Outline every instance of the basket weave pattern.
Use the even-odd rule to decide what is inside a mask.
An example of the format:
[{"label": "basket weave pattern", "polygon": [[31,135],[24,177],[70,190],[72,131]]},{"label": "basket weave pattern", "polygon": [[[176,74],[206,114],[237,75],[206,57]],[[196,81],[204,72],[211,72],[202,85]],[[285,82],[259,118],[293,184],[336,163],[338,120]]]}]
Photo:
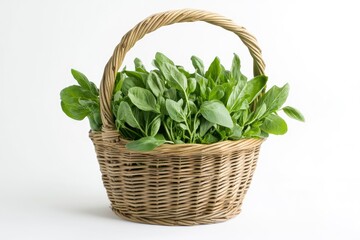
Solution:
[{"label": "basket weave pattern", "polygon": [[263,74],[265,66],[261,57],[261,52],[256,43],[255,38],[246,31],[243,27],[239,27],[230,20],[216,14],[202,11],[185,9],[185,10],[170,11],[153,15],[138,24],[123,37],[106,66],[100,88],[100,105],[103,128],[101,132],[90,132],[89,136],[94,144],[102,175],[103,182],[110,200],[112,209],[115,213],[123,218],[137,222],[166,225],[189,225],[213,223],[224,221],[235,216],[240,212],[243,199],[249,187],[257,161],[262,139],[247,139],[236,141],[225,141],[207,145],[201,144],[165,144],[149,152],[135,152],[124,148],[127,141],[123,139],[115,129],[113,116],[111,112],[111,101],[114,85],[114,78],[128,50],[147,33],[151,32],[163,26],[179,22],[204,21],[224,28],[237,34],[248,48],[254,60],[254,75]]}]

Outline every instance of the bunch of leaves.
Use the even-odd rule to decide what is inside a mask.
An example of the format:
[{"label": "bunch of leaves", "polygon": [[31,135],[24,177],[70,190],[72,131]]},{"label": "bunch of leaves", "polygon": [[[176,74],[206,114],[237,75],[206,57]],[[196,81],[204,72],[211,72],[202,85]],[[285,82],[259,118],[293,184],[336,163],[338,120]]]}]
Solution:
[{"label": "bunch of leaves", "polygon": [[74,78],[78,83],[78,85],[73,85],[63,89],[60,93],[61,101],[61,107],[64,113],[71,118],[77,120],[82,120],[86,117],[88,117],[90,124],[91,129],[95,131],[101,130],[102,124],[100,114],[99,95],[99,91],[95,84],[89,81],[85,75],[76,70],[72,69],[71,72]]},{"label": "bunch of leaves", "polygon": [[[165,143],[177,144],[182,143],[200,143],[207,144],[227,140],[238,140],[244,138],[264,138],[271,134],[281,135],[287,133],[287,124],[278,114],[278,110],[282,110],[290,117],[304,122],[302,114],[293,107],[282,107],[288,97],[289,89],[288,83],[281,87],[274,86],[265,92],[267,76],[257,76],[249,81],[240,71],[240,58],[234,53],[231,69],[226,70],[217,56],[206,70],[202,60],[195,56],[190,57],[195,71],[190,73],[161,53],[156,53],[153,63],[155,69],[148,71],[139,59],[134,60],[136,70],[130,71],[125,69],[117,73],[112,104],[112,110],[115,118],[116,127],[123,137],[132,141],[126,147],[130,149],[140,151],[149,151]],[[66,114],[75,119],[72,114],[80,108],[82,112],[81,117],[89,116],[90,123],[94,122],[93,113],[99,113],[98,94],[93,94],[91,88],[94,84],[78,80],[80,74],[73,74],[80,86],[81,92],[92,93],[85,96],[78,93],[76,101],[66,101],[68,88],[64,89],[61,96],[63,109]],[[92,123],[91,128],[97,131],[101,126],[100,118],[96,118],[96,126]],[[90,107],[84,103],[95,103]],[[81,79],[87,79],[81,74]]]}]

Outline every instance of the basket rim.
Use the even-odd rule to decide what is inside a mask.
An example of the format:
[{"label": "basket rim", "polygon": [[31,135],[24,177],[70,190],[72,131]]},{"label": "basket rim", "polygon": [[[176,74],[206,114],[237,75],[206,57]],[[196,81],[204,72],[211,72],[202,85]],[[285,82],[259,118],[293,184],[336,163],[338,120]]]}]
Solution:
[{"label": "basket rim", "polygon": [[173,154],[186,155],[197,153],[203,155],[227,152],[232,149],[242,150],[251,149],[260,145],[268,138],[248,138],[237,140],[229,140],[221,141],[209,144],[195,143],[172,144],[166,143],[157,147],[153,150],[144,152],[131,150],[127,149],[125,145],[130,142],[132,142],[132,140],[123,139],[118,131],[114,130],[111,135],[111,138],[104,138],[104,135],[108,135],[108,132],[89,130],[89,136],[92,140],[97,137],[101,138],[104,142],[115,143],[122,150],[128,152],[146,154],[171,153]]}]

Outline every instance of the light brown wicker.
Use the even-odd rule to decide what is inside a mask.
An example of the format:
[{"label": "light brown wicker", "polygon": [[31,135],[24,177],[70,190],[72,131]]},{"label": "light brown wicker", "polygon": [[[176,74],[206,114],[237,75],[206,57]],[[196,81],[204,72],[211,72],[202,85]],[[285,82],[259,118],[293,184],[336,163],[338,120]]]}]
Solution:
[{"label": "light brown wicker", "polygon": [[100,89],[101,114],[103,125],[102,132],[90,132],[90,137],[94,144],[100,166],[103,182],[110,200],[112,209],[116,214],[131,221],[153,224],[168,225],[189,225],[213,223],[224,221],[237,215],[240,211],[243,199],[249,187],[257,161],[262,139],[247,139],[236,141],[225,141],[212,144],[165,144],[150,152],[135,152],[124,148],[127,141],[123,139],[115,129],[113,116],[111,112],[111,103],[115,76],[128,50],[140,39],[146,34],[166,25],[182,22],[204,21],[219,26],[236,34],[248,48],[254,60],[254,75],[263,74],[265,66],[256,39],[243,28],[238,26],[230,20],[217,14],[198,10],[184,9],[155,14],[140,22],[124,36],[105,67]]}]

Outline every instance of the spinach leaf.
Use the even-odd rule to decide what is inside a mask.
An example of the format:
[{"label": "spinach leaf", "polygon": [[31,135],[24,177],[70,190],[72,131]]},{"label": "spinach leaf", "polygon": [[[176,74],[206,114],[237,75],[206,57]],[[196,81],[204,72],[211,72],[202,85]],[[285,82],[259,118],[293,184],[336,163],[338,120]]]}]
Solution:
[{"label": "spinach leaf", "polygon": [[211,133],[207,133],[209,134],[206,134],[202,141],[202,143],[207,144],[209,144],[214,143],[219,141],[219,139],[212,134]]},{"label": "spinach leaf", "polygon": [[158,97],[158,96],[163,95],[163,94],[165,90],[165,84],[161,78],[155,73],[157,72],[151,71],[149,75],[148,76],[147,83],[149,87],[153,93],[154,95]]},{"label": "spinach leaf", "polygon": [[122,120],[123,120],[132,127],[135,128],[142,130],[142,128],[139,122],[139,119],[136,119],[128,103],[124,101],[122,101],[119,106],[117,114],[117,119]]},{"label": "spinach leaf", "polygon": [[223,87],[220,85],[215,86],[211,91],[210,91],[208,99],[211,100],[220,100],[224,97],[225,93]]},{"label": "spinach leaf", "polygon": [[156,136],[154,135],[158,134],[161,124],[161,120],[160,115],[155,118],[154,119],[150,125],[150,136]]},{"label": "spinach leaf", "polygon": [[210,128],[214,126],[214,123],[210,122],[207,120],[203,118],[201,118],[200,126],[200,130],[199,134],[201,138],[202,137],[208,132]]},{"label": "spinach leaf", "polygon": [[247,82],[244,95],[245,95],[247,100],[249,104],[253,102],[259,95],[265,87],[268,78],[266,76],[260,75],[262,76],[258,76]]},{"label": "spinach leaf", "polygon": [[219,77],[221,76],[222,70],[222,69],[219,58],[217,56],[210,65],[209,68],[205,74],[205,76],[207,79],[211,79],[216,82]]},{"label": "spinach leaf", "polygon": [[155,55],[155,61],[154,59],[155,66],[159,68],[161,70],[159,67],[161,67],[159,66],[165,63],[175,66],[174,62],[171,60],[166,56],[162,53],[158,52]]},{"label": "spinach leaf", "polygon": [[129,89],[128,94],[129,97],[132,103],[141,110],[146,111],[152,111],[158,113],[160,112],[160,106],[156,104],[156,100],[154,96],[149,90],[139,87],[133,87]]},{"label": "spinach leaf", "polygon": [[232,61],[231,72],[230,70],[231,76],[231,80],[235,81],[235,83],[239,82],[240,81],[245,81],[248,79],[241,73],[240,68],[241,68],[240,59],[238,55],[234,53],[234,56]]},{"label": "spinach leaf", "polygon": [[289,86],[290,85],[286,84],[281,88],[277,87],[278,86],[274,86],[267,92],[266,92],[264,96],[260,99],[259,103],[260,107],[262,103],[265,103],[267,107],[267,111],[265,111],[269,114],[274,112],[278,110],[285,102],[288,96],[289,90]]},{"label": "spinach leaf", "polygon": [[88,114],[88,117],[91,129],[94,131],[100,131],[102,126],[101,116],[100,113],[99,108],[95,108],[97,109],[93,109],[91,113]]},{"label": "spinach leaf", "polygon": [[90,113],[88,109],[84,107],[79,104],[67,104],[62,101],[61,103],[61,107],[64,113],[69,117],[76,120],[82,120]]},{"label": "spinach leaf", "polygon": [[192,64],[194,67],[197,73],[203,76],[204,76],[204,66],[203,61],[199,58],[195,56],[192,56],[191,58]]},{"label": "spinach leaf", "polygon": [[87,90],[92,94],[96,96],[100,95],[99,94],[99,92],[95,84],[89,81],[85,75],[78,71],[74,69],[71,69],[71,72],[74,78],[83,89]]},{"label": "spinach leaf", "polygon": [[128,92],[130,88],[136,87],[145,88],[145,86],[144,82],[140,79],[131,77],[126,77],[123,81],[122,85],[121,90],[124,95],[128,95]]},{"label": "spinach leaf", "polygon": [[245,91],[247,83],[239,80],[233,89],[227,101],[227,105],[226,106],[230,113],[240,110],[243,102],[245,101],[246,97],[246,91]]},{"label": "spinach leaf", "polygon": [[288,106],[285,107],[281,109],[289,116],[289,117],[299,121],[305,122],[305,118],[304,117],[300,111],[292,107]]},{"label": "spinach leaf", "polygon": [[237,124],[236,123],[232,129],[231,134],[230,133],[229,138],[233,140],[237,140],[241,139],[242,135],[242,127]]},{"label": "spinach leaf", "polygon": [[122,86],[125,80],[125,76],[126,76],[124,73],[118,72],[116,75],[115,81],[114,94],[116,94],[120,92],[122,88]]},{"label": "spinach leaf", "polygon": [[166,63],[161,63],[159,64],[159,68],[164,76],[165,79],[167,79],[169,85],[180,91],[181,91],[186,94],[187,84],[187,79],[185,75],[178,70],[175,66],[165,62]]},{"label": "spinach leaf", "polygon": [[153,136],[143,137],[138,140],[133,141],[126,144],[126,148],[130,150],[137,151],[145,152],[146,151],[150,151],[159,146],[165,143],[166,141],[163,135],[157,134],[159,135]]},{"label": "spinach leaf", "polygon": [[226,127],[231,128],[233,127],[233,123],[230,115],[228,111],[222,102],[214,100],[210,101],[207,101],[202,104],[199,111],[205,119],[212,123],[220,125]]},{"label": "spinach leaf", "polygon": [[287,125],[285,121],[280,117],[279,116],[274,114],[270,114],[270,115],[266,117],[262,125],[261,126],[261,130],[262,130],[268,133],[278,135],[282,135],[286,133],[287,131]]},{"label": "spinach leaf", "polygon": [[182,108],[182,104],[180,104],[170,99],[166,99],[166,106],[167,112],[168,112],[171,119],[175,121],[180,123],[185,121],[186,119],[186,117],[183,109]]},{"label": "spinach leaf", "polygon": [[193,93],[196,89],[197,83],[195,78],[188,78],[188,94]]},{"label": "spinach leaf", "polygon": [[137,72],[148,73],[145,67],[142,62],[139,58],[135,58],[134,61],[135,69]]}]

